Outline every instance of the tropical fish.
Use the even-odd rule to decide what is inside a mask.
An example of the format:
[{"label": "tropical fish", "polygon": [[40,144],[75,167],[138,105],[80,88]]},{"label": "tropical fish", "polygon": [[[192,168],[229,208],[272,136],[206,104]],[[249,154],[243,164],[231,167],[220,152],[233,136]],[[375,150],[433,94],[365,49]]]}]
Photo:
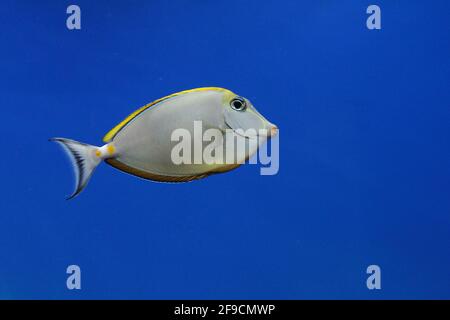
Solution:
[{"label": "tropical fish", "polygon": [[[185,182],[206,177],[212,174],[230,171],[243,163],[257,151],[259,146],[276,133],[278,128],[263,117],[253,106],[249,100],[238,95],[227,89],[215,87],[207,87],[183,91],[161,98],[144,106],[132,113],[105,135],[103,139],[105,144],[99,147],[63,138],[53,138],[49,140],[60,143],[72,161],[75,175],[75,190],[68,199],[75,197],[85,188],[96,167],[103,161],[112,166],[127,173],[146,179],[163,182]],[[196,161],[185,161],[180,163],[174,160],[175,149],[183,134],[188,134],[188,148],[193,144],[204,148],[208,145],[217,152],[216,162]],[[204,141],[203,131],[207,132],[208,128],[220,133],[207,141]],[[180,152],[183,159],[192,158],[191,149]],[[238,150],[239,142],[243,142],[246,148]],[[198,126],[200,122],[202,127],[200,133]],[[232,161],[227,158],[231,153]]]}]

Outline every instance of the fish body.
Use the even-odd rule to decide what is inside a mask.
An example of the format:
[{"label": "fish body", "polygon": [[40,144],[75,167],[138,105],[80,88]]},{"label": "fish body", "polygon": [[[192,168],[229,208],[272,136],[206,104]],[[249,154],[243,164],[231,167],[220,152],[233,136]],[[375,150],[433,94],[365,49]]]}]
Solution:
[{"label": "fish body", "polygon": [[[208,87],[183,91],[159,99],[137,110],[131,114],[104,136],[104,146],[98,147],[63,138],[50,139],[61,144],[71,159],[75,170],[76,184],[75,192],[68,198],[73,198],[84,189],[97,165],[103,161],[120,170],[145,179],[164,182],[184,182],[203,178],[212,174],[226,172],[237,167],[254,154],[265,140],[277,132],[277,128],[258,113],[249,101],[224,88]],[[178,155],[175,151],[180,139],[185,137],[188,148],[184,148],[182,157],[189,160],[182,163],[173,160]],[[214,149],[215,161],[204,161],[195,150],[196,145],[201,151],[207,148]],[[267,132],[262,137],[257,135],[259,131]],[[211,132],[211,136],[205,141],[206,132]],[[232,155],[231,159],[226,157]]]}]

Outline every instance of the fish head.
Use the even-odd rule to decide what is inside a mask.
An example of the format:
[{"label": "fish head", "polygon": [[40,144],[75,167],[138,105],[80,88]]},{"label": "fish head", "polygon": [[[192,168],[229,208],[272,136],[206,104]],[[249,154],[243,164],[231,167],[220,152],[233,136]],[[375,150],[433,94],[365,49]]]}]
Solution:
[{"label": "fish head", "polygon": [[278,130],[277,126],[267,120],[264,116],[260,114],[248,99],[230,92],[231,93],[225,95],[223,101],[223,112],[225,125],[239,135],[252,139],[257,138],[258,135],[268,138],[277,134]]}]

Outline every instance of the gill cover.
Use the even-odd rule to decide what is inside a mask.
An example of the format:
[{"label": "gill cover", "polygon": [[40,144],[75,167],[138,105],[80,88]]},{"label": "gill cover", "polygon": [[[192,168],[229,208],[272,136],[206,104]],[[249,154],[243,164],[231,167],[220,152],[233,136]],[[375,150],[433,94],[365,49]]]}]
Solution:
[{"label": "gill cover", "polygon": [[[237,133],[244,136],[248,138],[255,138],[258,133],[260,129],[266,129],[270,124],[263,116],[258,113],[249,100],[240,97],[236,97],[224,105],[224,119],[227,126]],[[244,107],[235,108],[234,104],[237,98],[238,99],[244,102]]]}]

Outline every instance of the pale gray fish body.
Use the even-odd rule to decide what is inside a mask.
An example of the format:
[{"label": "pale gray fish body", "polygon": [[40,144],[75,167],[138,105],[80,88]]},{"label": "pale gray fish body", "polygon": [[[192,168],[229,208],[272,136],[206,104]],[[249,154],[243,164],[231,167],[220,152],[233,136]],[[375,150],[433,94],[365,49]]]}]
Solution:
[{"label": "pale gray fish body", "polygon": [[[252,105],[247,99],[238,96],[227,89],[212,87],[183,91],[160,99],[137,110],[109,132],[104,138],[105,146],[97,147],[62,138],[53,138],[62,145],[73,161],[76,175],[76,189],[71,197],[77,195],[86,185],[96,166],[103,160],[122,171],[151,180],[169,182],[183,182],[206,177],[211,174],[229,171],[237,167],[254,154],[266,139],[277,132],[277,127],[265,119]],[[201,151],[209,149],[215,157],[213,163],[205,163],[200,152],[201,163],[195,163],[195,148],[199,143]],[[187,148],[182,148],[183,159],[190,158],[186,163],[177,163],[174,159],[174,150],[182,144],[191,146],[186,158]],[[214,137],[205,140],[205,135],[209,128]],[[189,141],[181,141],[187,134]],[[265,135],[257,134],[264,129]],[[222,149],[222,154],[216,151]]]}]

